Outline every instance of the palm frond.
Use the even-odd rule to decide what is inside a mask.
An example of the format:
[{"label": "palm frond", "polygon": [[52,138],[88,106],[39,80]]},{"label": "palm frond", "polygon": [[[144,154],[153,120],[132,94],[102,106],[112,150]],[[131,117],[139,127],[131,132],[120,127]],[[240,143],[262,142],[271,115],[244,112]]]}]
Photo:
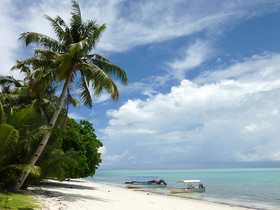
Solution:
[{"label": "palm frond", "polygon": [[25,137],[21,139],[21,148],[23,149],[25,148],[26,153],[24,156],[24,160],[27,161],[29,161],[28,160],[35,150],[35,149],[38,145],[42,137],[50,128],[45,125],[44,125],[40,127],[36,127],[34,126],[32,130],[28,130],[30,131],[24,133],[24,136],[23,134],[21,135]]},{"label": "palm frond", "polygon": [[15,65],[13,66],[12,66],[11,70],[19,69],[21,71],[25,71],[22,69],[28,68],[27,65],[30,65],[30,61],[35,58],[33,56],[31,59],[29,58],[25,60],[21,61],[19,61],[17,60]]},{"label": "palm frond", "polygon": [[[106,28],[106,24],[101,25],[98,29],[95,29],[93,33],[90,35],[89,33],[88,42],[90,47],[88,52],[96,47],[96,45],[99,41],[101,36],[105,30]],[[96,27],[92,26],[93,29]]]},{"label": "palm frond", "polygon": [[38,99],[44,98],[48,98],[49,95],[46,93],[48,90],[48,89],[52,83],[56,79],[53,75],[53,73],[52,71],[48,71],[44,72],[40,71],[36,72],[34,71],[32,75],[29,76],[34,76],[34,79],[30,80],[28,84],[28,90],[31,95],[32,93],[32,96]]},{"label": "palm frond", "polygon": [[18,69],[19,69],[21,73],[25,73],[27,76],[30,72],[30,68],[26,65],[26,63],[21,62],[23,61],[18,61],[17,59],[16,64],[17,65],[14,65],[11,69],[11,70]]},{"label": "palm frond", "polygon": [[74,98],[72,97],[71,93],[72,89],[71,86],[69,86],[67,92],[67,94],[65,102],[65,106],[66,106],[68,107],[70,103],[73,107],[78,107],[79,105],[78,101]]},{"label": "palm frond", "polygon": [[74,43],[78,42],[83,39],[82,34],[82,29],[83,25],[82,20],[80,8],[77,2],[73,1],[72,2],[73,12],[71,13],[72,15],[70,22],[70,31],[69,31],[73,40],[73,44]]},{"label": "palm frond", "polygon": [[99,67],[110,76],[112,76],[117,79],[121,81],[122,84],[127,84],[128,81],[127,76],[125,71],[116,65],[111,63],[106,59],[97,57],[95,59],[91,60],[92,63]]},{"label": "palm frond", "polygon": [[46,59],[52,60],[54,58],[58,55],[60,54],[54,51],[48,50],[39,49],[35,49],[37,50],[34,50],[35,55],[40,55]]},{"label": "palm frond", "polygon": [[91,108],[92,106],[92,101],[90,91],[88,87],[88,83],[86,81],[84,77],[81,77],[81,78],[77,85],[81,92],[79,95],[80,98],[83,103],[87,106]]},{"label": "palm frond", "polygon": [[3,106],[0,100],[0,125],[4,123],[6,118],[6,114],[5,114]]},{"label": "palm frond", "polygon": [[[69,30],[67,25],[62,18],[58,16],[54,19],[47,15],[45,15],[45,18],[49,21],[50,21],[55,32],[60,41],[60,42],[64,42],[64,41],[69,39],[69,36],[67,32],[66,34],[67,29]],[[65,29],[61,28],[64,27]],[[67,42],[66,43],[67,45]]]},{"label": "palm frond", "polygon": [[55,62],[59,64],[58,69],[58,80],[60,81],[65,80],[70,70],[71,72],[72,68],[72,54],[70,53],[63,53],[65,54],[58,55],[55,60]]},{"label": "palm frond", "polygon": [[87,35],[89,37],[93,34],[95,30],[98,30],[99,26],[96,22],[95,18],[94,20],[90,20],[85,23],[87,24],[84,24],[84,35]]},{"label": "palm frond", "polygon": [[69,103],[74,107],[79,107],[79,103],[75,98],[71,97],[70,99],[69,97]]},{"label": "palm frond", "polygon": [[43,34],[38,33],[34,32],[24,32],[26,33],[22,33],[19,39],[22,40],[24,40],[26,45],[27,46],[32,43],[45,47],[48,49],[55,51],[59,51],[59,52],[63,50],[64,49],[62,44],[56,40],[50,37]]},{"label": "palm frond", "polygon": [[35,113],[34,111],[34,107],[30,106],[29,107],[12,112],[14,113],[7,119],[7,123],[15,128],[20,128],[27,127],[25,126],[30,119],[34,117]]},{"label": "palm frond", "polygon": [[87,39],[85,39],[81,41],[70,45],[68,50],[73,56],[75,59],[78,55],[79,56],[86,54],[89,50],[90,48],[90,44]]},{"label": "palm frond", "polygon": [[100,68],[97,65],[90,63],[88,68],[83,67],[83,72],[88,80],[92,82],[92,86],[95,95],[100,95],[104,89],[110,94],[112,99],[115,101],[117,101],[119,97],[119,93],[117,87],[111,78]]},{"label": "palm frond", "polygon": [[110,62],[109,61],[105,56],[100,54],[95,53],[93,54],[89,54],[85,57],[90,60],[96,60],[94,59],[104,61]]},{"label": "palm frond", "polygon": [[22,72],[22,69],[26,68],[30,67],[29,66],[33,68],[33,71],[30,71],[27,76],[27,77],[31,74],[33,73],[34,69],[41,69],[41,70],[53,67],[55,65],[52,60],[56,55],[55,53],[47,53],[51,51],[42,51],[38,50],[36,55],[32,57],[26,59],[19,62],[11,68],[11,70],[20,69]]},{"label": "palm frond", "polygon": [[49,96],[50,100],[43,98],[42,101],[41,105],[43,110],[44,110],[45,113],[52,113],[54,112],[56,107],[55,102],[59,101],[58,100],[58,96]]},{"label": "palm frond", "polygon": [[77,16],[80,20],[82,19],[81,14],[81,12],[79,4],[75,1],[73,0],[72,3],[72,5],[74,12],[71,13],[73,18],[73,16]]},{"label": "palm frond", "polygon": [[15,151],[15,144],[17,143],[19,136],[18,132],[13,126],[6,124],[0,124],[0,134],[1,132],[0,139],[0,165],[6,160],[4,159],[8,159],[11,154],[12,156],[14,149]]},{"label": "palm frond", "polygon": [[0,86],[8,86],[19,87],[23,86],[22,82],[20,80],[16,80],[13,76],[6,76],[0,75]]},{"label": "palm frond", "polygon": [[[14,93],[12,94],[8,93],[6,94],[2,94],[0,95],[0,99],[2,102],[3,107],[7,115],[11,114],[13,108],[14,110],[15,106],[19,104],[22,100],[21,98],[23,98],[21,94]],[[24,100],[26,101],[26,97]],[[8,111],[9,110],[11,111]]]},{"label": "palm frond", "polygon": [[12,164],[14,165],[9,165],[5,167],[1,168],[0,172],[1,171],[3,171],[9,168],[11,168],[24,172],[28,172],[34,176],[39,177],[41,174],[41,168],[37,166],[33,165],[23,164]]}]

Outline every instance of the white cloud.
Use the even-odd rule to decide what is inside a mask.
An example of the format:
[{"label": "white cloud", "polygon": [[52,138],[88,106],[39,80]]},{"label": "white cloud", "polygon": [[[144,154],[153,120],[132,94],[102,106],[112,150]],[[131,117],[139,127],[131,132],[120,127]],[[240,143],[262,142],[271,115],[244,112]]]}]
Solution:
[{"label": "white cloud", "polygon": [[[230,22],[231,24],[243,18],[249,18],[256,15],[260,15],[267,11],[279,8],[280,4],[277,0],[264,1],[260,0],[252,1],[231,1],[213,0],[206,3],[202,0],[190,1],[179,0],[173,1],[127,1],[123,0],[119,1],[114,0],[104,1],[90,1],[84,0],[79,2],[84,19],[97,19],[98,24],[107,23],[107,28],[97,48],[102,51],[126,51],[135,47],[151,43],[161,42],[184,36],[194,35],[198,32],[219,33],[222,29],[224,24]],[[0,4],[2,10],[0,16],[0,23],[1,29],[5,32],[0,34],[1,53],[0,60],[2,74],[8,74],[11,67],[15,62],[16,58],[20,60],[30,56],[30,52],[22,52],[22,47],[17,40],[20,34],[27,31],[34,31],[52,36],[55,36],[50,25],[43,15],[44,14],[54,17],[59,14],[62,18],[68,22],[72,9],[69,0],[54,1],[56,0],[26,2],[2,0]],[[178,65],[184,68],[190,68],[200,63],[204,57],[201,51],[196,52],[187,52],[190,57],[186,60],[178,60],[174,62]],[[18,75],[18,72],[12,73]]]},{"label": "white cloud", "polygon": [[92,101],[93,99],[93,103],[101,103],[110,99],[111,99],[111,96],[107,93],[106,92],[101,94],[102,95],[96,96],[94,96],[92,88],[91,90],[90,88],[91,94],[93,96]]},{"label": "white cloud", "polygon": [[245,133],[246,132],[253,133],[258,131],[259,127],[257,124],[253,123],[248,125],[247,124],[244,128]]},{"label": "white cloud", "polygon": [[195,42],[190,45],[187,49],[181,49],[182,53],[178,53],[179,55],[181,54],[182,55],[180,59],[176,59],[173,61],[167,64],[170,70],[169,71],[170,74],[175,76],[175,78],[180,79],[184,79],[185,77],[185,72],[186,72],[192,69],[201,65],[205,60],[210,58],[213,50],[209,47],[209,43],[201,40],[196,40]]},{"label": "white cloud", "polygon": [[110,155],[106,156],[101,160],[103,160],[101,164],[106,167],[113,168],[117,166],[122,164],[123,163],[123,159],[125,159],[130,162],[129,163],[130,166],[135,165],[137,166],[137,162],[135,157],[128,152],[128,150],[126,150],[120,154],[114,155]]},{"label": "white cloud", "polygon": [[276,76],[278,67],[280,63],[280,55],[276,53],[269,53],[267,52],[262,55],[255,55],[250,58],[248,58],[243,61],[237,62],[233,65],[226,69],[221,69],[209,70],[208,72],[204,72],[195,79],[195,82],[203,84],[204,83],[214,82],[218,80],[227,79],[238,78],[242,76],[242,79],[249,79],[252,77],[258,82],[259,82],[255,76],[259,76],[262,80],[264,79],[269,81],[272,77]]},{"label": "white cloud", "polygon": [[116,155],[112,155],[106,156],[103,160],[105,164],[106,166],[106,164],[108,165],[112,165],[124,158],[127,158],[128,152],[126,149],[123,153]]},{"label": "white cloud", "polygon": [[[255,154],[251,154],[245,155],[247,154],[241,154],[240,157],[240,161],[252,162],[259,161],[280,161],[280,152],[276,152],[278,151],[264,154],[253,153]],[[264,149],[262,148],[261,148],[259,149]]]},{"label": "white cloud", "polygon": [[18,38],[18,29],[16,29],[20,26],[11,16],[12,14],[17,13],[17,9],[15,8],[11,5],[11,1],[7,0],[4,0],[0,2],[1,13],[0,14],[0,26],[2,30],[1,34],[0,35],[0,44],[1,48],[0,57],[0,61],[1,65],[0,74],[5,75],[14,75],[17,79],[21,78],[17,72],[13,72],[13,74],[10,70],[11,68],[15,63],[17,56],[15,52],[19,44],[17,40]]},{"label": "white cloud", "polygon": [[[227,73],[232,69],[240,70],[235,79],[223,79],[214,81],[211,73],[207,79],[205,75],[205,81],[212,81],[208,83],[198,84],[184,79],[179,86],[173,87],[169,94],[158,94],[145,100],[129,100],[117,110],[111,110],[107,113],[111,118],[108,126],[104,131],[105,136],[103,138],[106,145],[107,154],[113,154],[123,148],[127,148],[129,154],[133,154],[142,165],[159,163],[172,165],[183,162],[178,159],[184,159],[186,164],[205,164],[218,162],[271,161],[278,160],[280,144],[278,139],[279,133],[277,126],[280,122],[278,111],[280,100],[280,68],[279,61],[280,55],[272,54],[268,57],[266,56],[254,57],[219,71],[220,74]],[[121,160],[127,165],[126,158]],[[183,164],[177,167],[184,167]],[[247,72],[251,72],[250,77]],[[149,159],[156,156],[158,158]],[[158,167],[166,167],[162,165]]]},{"label": "white cloud", "polygon": [[[228,22],[232,24],[242,18],[249,18],[253,16],[262,14],[265,11],[274,9],[280,6],[278,1],[265,2],[260,0],[254,1],[230,1],[214,0],[206,2],[202,0],[190,1],[179,0],[173,1],[117,1],[113,0],[102,4],[98,2],[87,8],[86,14],[95,14],[99,21],[107,23],[108,29],[99,45],[100,49],[110,51],[125,51],[137,46],[164,41],[183,36],[193,35],[198,32],[207,31],[213,34],[221,33],[224,24]],[[267,6],[271,2],[271,7]],[[266,7],[263,6],[265,3]]]},{"label": "white cloud", "polygon": [[70,118],[72,118],[76,120],[85,120],[85,117],[82,116],[78,113],[69,113],[68,116]]},{"label": "white cloud", "polygon": [[[117,86],[120,87],[119,90],[121,93],[122,94],[140,93],[147,96],[151,96],[158,92],[154,90],[156,89],[154,88],[158,87],[159,83],[153,82],[135,82],[133,83],[128,83],[128,85],[127,86],[123,86],[118,84]],[[155,81],[154,78],[153,81]]]},{"label": "white cloud", "polygon": [[100,147],[98,150],[98,152],[102,154],[102,155],[106,153],[106,147],[102,146],[104,147]]},{"label": "white cloud", "polygon": [[[17,79],[21,79],[24,77],[17,71],[10,72],[11,67],[16,64],[16,60],[21,60],[31,56],[33,52],[27,51],[27,50],[22,42],[18,41],[18,39],[21,33],[29,31],[33,31],[49,35],[54,36],[50,25],[47,21],[42,15],[47,14],[54,18],[58,14],[62,14],[62,17],[70,17],[71,5],[68,0],[60,1],[35,1],[31,2],[15,1],[4,0],[0,2],[1,13],[0,16],[0,25],[3,32],[0,35],[0,42],[1,48],[0,61],[1,65],[0,74],[6,75],[10,74],[14,75]],[[65,9],[69,7],[69,10]]]},{"label": "white cloud", "polygon": [[[98,45],[99,49],[109,51],[125,51],[140,45],[164,41],[187,35],[192,35],[198,32],[206,31],[217,34],[223,30],[223,24],[230,22],[232,24],[242,18],[249,18],[253,16],[262,14],[266,11],[272,10],[280,6],[279,1],[271,0],[265,2],[261,0],[249,1],[230,1],[214,0],[205,2],[204,0],[188,1],[181,0],[171,1],[151,1],[145,0],[140,2],[136,1],[115,0],[103,1],[89,1],[85,0],[79,2],[84,19],[97,19],[99,24],[106,23],[107,29],[102,38],[102,42]],[[2,20],[9,19],[11,24],[5,24],[5,29],[10,29],[5,33],[10,35],[14,29],[14,36],[18,36],[19,28],[13,26],[16,22],[22,32],[29,31],[34,31],[44,33],[50,35],[54,35],[48,22],[44,20],[43,13],[53,17],[59,14],[66,21],[70,18],[71,5],[68,0],[57,1],[51,0],[30,2],[24,7],[21,2],[16,2],[21,8],[16,7],[15,2],[6,0],[1,2],[1,8],[11,8],[9,13],[5,13],[6,9],[2,15]],[[20,12],[23,10],[27,11],[24,13]],[[270,8],[267,3],[270,3]]]}]

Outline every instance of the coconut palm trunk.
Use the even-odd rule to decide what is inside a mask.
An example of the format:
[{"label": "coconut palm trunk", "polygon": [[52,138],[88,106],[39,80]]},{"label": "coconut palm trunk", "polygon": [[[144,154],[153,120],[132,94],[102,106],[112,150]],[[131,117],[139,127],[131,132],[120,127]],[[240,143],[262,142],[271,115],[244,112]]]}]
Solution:
[{"label": "coconut palm trunk", "polygon": [[[73,72],[73,68],[72,71],[70,71],[64,84],[62,92],[59,98],[58,104],[55,110],[49,123],[49,129],[44,135],[39,145],[31,158],[27,164],[30,165],[35,165],[38,159],[41,155],[49,139],[52,132],[52,129],[54,126],[61,110],[66,97],[67,90],[71,81],[72,76]],[[9,188],[10,191],[15,191],[19,190],[28,176],[30,172],[29,170],[26,171],[21,173],[20,175]]]}]

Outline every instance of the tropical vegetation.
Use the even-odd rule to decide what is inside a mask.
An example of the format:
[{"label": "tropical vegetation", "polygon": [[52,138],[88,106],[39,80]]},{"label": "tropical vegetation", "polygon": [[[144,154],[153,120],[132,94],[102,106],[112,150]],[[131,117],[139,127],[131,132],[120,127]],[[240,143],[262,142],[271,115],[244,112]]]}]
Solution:
[{"label": "tropical vegetation", "polygon": [[[75,93],[79,92],[79,100],[86,106],[91,108],[93,104],[92,99],[93,95],[99,96],[104,91],[108,92],[114,101],[118,100],[119,92],[114,80],[118,80],[123,84],[127,84],[127,77],[125,71],[112,63],[103,55],[92,53],[106,27],[104,23],[100,27],[94,20],[83,22],[79,5],[74,1],[72,1],[73,10],[69,27],[60,16],[53,18],[46,16],[46,18],[51,24],[57,39],[35,32],[28,32],[21,34],[20,39],[28,45],[32,44],[42,48],[35,50],[34,56],[18,62],[12,67],[12,71],[18,69],[24,76],[24,81],[17,80],[10,76],[0,76],[0,83],[1,89],[0,98],[0,185],[1,189],[17,190],[22,187],[26,187],[31,183],[39,181],[44,178],[51,177],[61,180],[68,178],[86,177],[94,174],[96,169],[101,161],[101,154],[97,151],[103,145],[96,137],[92,125],[87,121],[82,121],[78,123],[67,117],[69,105],[77,106],[78,102],[72,96],[72,88],[76,85]],[[54,94],[61,90],[59,97]]]},{"label": "tropical vegetation", "polygon": [[[35,106],[42,103],[35,103],[36,99],[29,94],[28,96],[18,90],[18,87],[13,91],[6,87],[11,86],[11,82],[7,85],[7,80],[12,81],[8,77],[0,76],[0,83],[2,89],[0,96],[0,134],[0,190],[6,189],[9,185],[18,175],[20,171],[30,171],[32,176],[29,176],[23,187],[25,188],[31,183],[35,183],[45,178],[55,178],[61,180],[68,178],[74,178],[85,177],[94,175],[95,171],[101,161],[101,154],[97,151],[103,145],[97,138],[91,123],[85,120],[78,123],[73,119],[67,118],[65,125],[65,108],[59,117],[58,122],[54,128],[49,142],[37,163],[36,166],[25,164],[31,156],[33,152],[36,148],[42,136],[46,131],[47,116],[51,114],[49,111],[54,109],[45,109],[46,112]],[[15,98],[25,98],[30,97],[30,104],[25,100],[18,100]],[[6,103],[8,99],[15,102]],[[4,90],[9,90],[7,96]],[[7,105],[3,107],[2,102]]]}]

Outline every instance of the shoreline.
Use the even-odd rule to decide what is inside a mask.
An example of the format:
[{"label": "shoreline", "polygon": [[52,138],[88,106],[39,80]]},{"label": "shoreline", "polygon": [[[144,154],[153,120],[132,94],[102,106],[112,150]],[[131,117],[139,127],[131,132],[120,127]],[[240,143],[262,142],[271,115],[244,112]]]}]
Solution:
[{"label": "shoreline", "polygon": [[222,205],[233,207],[237,207],[245,209],[259,210],[263,210],[265,208],[257,207],[252,207],[240,204],[233,204],[221,201],[213,200],[208,200],[196,197],[187,197],[181,196],[174,194],[168,194],[157,191],[148,191],[149,188],[147,188],[143,190],[141,188],[137,189],[138,188],[133,189],[129,189],[125,187],[123,187],[119,184],[114,184],[103,182],[99,182],[91,181],[88,179],[80,179],[87,181],[92,182],[103,185],[112,186],[119,188],[121,188],[127,190],[137,191],[142,192],[149,193],[157,195],[161,195],[175,197],[183,199],[198,201],[207,202]]},{"label": "shoreline", "polygon": [[115,209],[119,210],[128,209],[143,210],[141,209],[153,210],[162,209],[166,210],[173,209],[190,209],[207,210],[211,209],[216,210],[222,209],[229,210],[238,209],[236,210],[247,209],[257,209],[240,206],[231,205],[223,203],[211,202],[193,198],[188,198],[151,192],[133,190],[106,184],[98,183],[86,180],[76,179],[72,179],[74,180],[61,182],[53,180],[47,180],[36,186],[29,187],[29,194],[39,199],[43,205],[42,209],[56,210],[58,209],[62,210],[67,209],[91,209],[95,208],[99,210]]}]

